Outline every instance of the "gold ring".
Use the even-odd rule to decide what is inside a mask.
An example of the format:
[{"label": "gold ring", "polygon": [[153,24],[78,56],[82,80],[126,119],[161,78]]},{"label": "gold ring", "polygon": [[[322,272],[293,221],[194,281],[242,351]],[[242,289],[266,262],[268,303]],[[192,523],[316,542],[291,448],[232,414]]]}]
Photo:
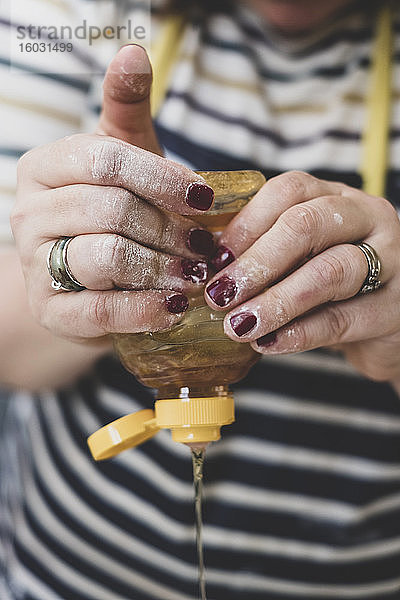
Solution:
[{"label": "gold ring", "polygon": [[372,292],[378,289],[383,285],[380,279],[381,269],[381,262],[375,250],[367,243],[363,242],[364,243],[355,244],[363,253],[366,258],[368,266],[368,273],[366,278],[358,294],[364,294]]}]

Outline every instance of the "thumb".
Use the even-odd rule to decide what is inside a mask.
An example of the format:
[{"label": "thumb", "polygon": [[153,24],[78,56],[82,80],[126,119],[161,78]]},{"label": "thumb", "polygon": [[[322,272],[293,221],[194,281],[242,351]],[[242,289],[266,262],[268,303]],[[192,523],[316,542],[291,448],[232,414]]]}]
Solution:
[{"label": "thumb", "polygon": [[121,48],[108,67],[103,86],[104,94],[102,111],[97,129],[97,133],[115,137],[142,148],[161,155],[162,152],[155,133],[151,116],[150,95],[152,80],[152,68],[145,49],[137,45],[129,45]]}]

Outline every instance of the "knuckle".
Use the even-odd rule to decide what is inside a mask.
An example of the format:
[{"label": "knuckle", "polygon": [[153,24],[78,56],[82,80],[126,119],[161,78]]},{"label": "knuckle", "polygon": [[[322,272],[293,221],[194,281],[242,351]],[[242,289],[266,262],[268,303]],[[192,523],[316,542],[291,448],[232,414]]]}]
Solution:
[{"label": "knuckle", "polygon": [[275,185],[279,185],[282,191],[287,194],[291,195],[296,194],[297,196],[299,192],[305,192],[311,182],[315,180],[313,176],[305,172],[293,170],[282,174],[271,180]]},{"label": "knuckle", "polygon": [[11,227],[13,234],[17,234],[21,227],[25,223],[27,216],[26,211],[19,204],[15,204],[13,208],[10,215],[10,221]]},{"label": "knuckle", "polygon": [[173,224],[171,220],[167,214],[161,211],[157,211],[157,216],[156,214],[153,222],[154,226],[153,232],[154,240],[158,240],[158,245],[163,248],[170,247],[173,240]]},{"label": "knuckle", "polygon": [[158,165],[156,181],[154,182],[155,190],[155,195],[161,194],[165,189],[169,189],[171,185],[171,173],[170,166],[167,161],[162,161],[160,165]]},{"label": "knuckle", "polygon": [[321,216],[318,210],[312,206],[307,206],[300,204],[290,208],[280,217],[281,225],[285,232],[290,238],[298,242],[299,238],[304,242],[306,239],[309,243],[306,245],[310,246],[321,226]]},{"label": "knuckle", "polygon": [[333,300],[336,296],[339,289],[349,277],[350,271],[350,265],[344,256],[339,256],[332,253],[328,253],[322,255],[310,262],[310,268],[312,272],[312,276],[317,285],[318,289],[325,289],[329,298]]},{"label": "knuckle", "polygon": [[124,237],[117,235],[108,235],[104,241],[101,261],[103,271],[112,282],[114,286],[118,288],[137,289],[151,289],[154,285],[154,281],[158,279],[164,271],[163,267],[162,254],[145,247],[139,246],[134,242],[127,241]]},{"label": "knuckle", "polygon": [[45,145],[40,147],[33,148],[21,155],[17,163],[17,175],[22,175],[25,171],[29,169],[35,156],[40,150],[45,148]]},{"label": "knuckle", "polygon": [[132,266],[134,263],[134,258],[130,250],[129,243],[123,237],[116,234],[109,234],[102,237],[98,243],[93,244],[91,251],[91,262],[96,270],[106,279],[108,284],[118,288],[127,285],[132,286]]},{"label": "knuckle", "polygon": [[17,175],[18,181],[27,169],[31,161],[34,150],[29,150],[29,151],[23,154],[19,159],[17,165]]},{"label": "knuckle", "polygon": [[114,296],[109,294],[97,294],[89,302],[87,311],[89,323],[97,330],[101,331],[103,333],[108,333],[112,331],[115,320],[115,315]]},{"label": "knuckle", "polygon": [[232,220],[229,225],[229,229],[238,239],[239,243],[246,245],[248,240],[253,233],[250,232],[263,230],[263,225],[268,214],[269,209],[266,199],[266,189],[264,185],[261,191],[252,198],[245,207],[241,210],[240,215]]},{"label": "knuckle", "polygon": [[390,201],[382,197],[374,198],[376,208],[380,211],[379,212],[380,216],[386,219],[391,222],[398,223],[398,218],[399,220],[398,214],[395,208]]},{"label": "knuckle", "polygon": [[336,304],[334,305],[327,305],[325,309],[325,325],[327,329],[327,334],[328,338],[332,342],[341,343],[345,337],[350,328],[351,323],[349,322],[349,318],[347,314],[340,306],[340,304]]},{"label": "knuckle", "polygon": [[95,143],[90,151],[89,156],[90,170],[95,180],[101,183],[108,182],[113,182],[117,181],[121,172],[123,165],[123,158],[120,146],[117,141],[110,139],[104,139]]},{"label": "knuckle", "polygon": [[112,235],[107,235],[103,243],[102,254],[102,258],[103,262],[107,269],[120,269],[121,265],[125,264],[126,260],[126,245],[123,237],[118,235],[110,234]]},{"label": "knuckle", "polygon": [[69,144],[80,145],[89,139],[96,140],[98,136],[95,134],[79,133],[69,134],[63,137],[56,141],[56,144]]},{"label": "knuckle", "polygon": [[137,198],[130,192],[123,188],[112,188],[104,195],[102,211],[98,218],[102,221],[104,226],[108,231],[112,231],[117,233],[121,233],[132,227],[136,221],[134,217],[135,210],[135,206],[137,203]]},{"label": "knuckle", "polygon": [[335,186],[338,190],[339,195],[342,197],[346,198],[354,196],[354,187],[340,181],[335,181]]},{"label": "knuckle", "polygon": [[149,289],[153,288],[156,284],[155,282],[165,279],[165,272],[167,264],[164,256],[161,252],[153,251],[149,250],[148,258],[149,262],[149,268],[144,271],[141,275],[141,286],[145,289]]}]

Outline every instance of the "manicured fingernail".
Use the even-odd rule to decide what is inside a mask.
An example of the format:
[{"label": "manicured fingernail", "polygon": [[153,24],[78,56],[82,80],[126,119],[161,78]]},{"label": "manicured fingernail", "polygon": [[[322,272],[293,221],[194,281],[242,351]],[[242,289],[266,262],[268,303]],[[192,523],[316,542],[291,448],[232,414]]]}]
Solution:
[{"label": "manicured fingernail", "polygon": [[192,208],[203,211],[207,211],[212,205],[214,200],[214,193],[213,189],[206,184],[201,182],[197,182],[189,185],[186,192],[186,203]]},{"label": "manicured fingernail", "polygon": [[230,319],[230,323],[232,328],[236,335],[240,337],[250,332],[254,328],[257,323],[257,317],[253,313],[249,312],[245,312],[232,316]]},{"label": "manicured fingernail", "polygon": [[189,232],[187,244],[191,251],[202,255],[209,256],[213,253],[214,247],[214,240],[213,235],[209,232],[205,230],[199,229],[191,229]]},{"label": "manicured fingernail", "polygon": [[261,348],[267,348],[275,344],[275,343],[277,339],[277,335],[274,331],[262,337],[257,340],[257,345]]},{"label": "manicured fingernail", "polygon": [[173,314],[177,314],[185,312],[189,308],[189,303],[188,299],[185,295],[181,294],[177,294],[167,297],[165,301],[168,312]]},{"label": "manicured fingernail", "polygon": [[212,266],[216,272],[218,272],[230,264],[235,261],[235,257],[232,251],[228,248],[224,246],[219,246],[215,254],[210,261]]},{"label": "manicured fingernail", "polygon": [[235,296],[237,292],[237,288],[236,284],[232,278],[225,276],[210,285],[207,289],[207,293],[214,303],[220,307],[224,307],[230,303]]},{"label": "manicured fingernail", "polygon": [[181,260],[181,269],[183,278],[197,284],[205,282],[208,276],[208,266],[206,262],[202,261],[194,261],[186,259]]}]

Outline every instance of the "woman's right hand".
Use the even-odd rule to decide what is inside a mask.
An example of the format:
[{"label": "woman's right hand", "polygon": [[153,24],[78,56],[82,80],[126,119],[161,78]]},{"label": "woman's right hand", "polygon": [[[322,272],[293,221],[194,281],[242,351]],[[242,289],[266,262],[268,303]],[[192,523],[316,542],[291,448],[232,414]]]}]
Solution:
[{"label": "woman's right hand", "polygon": [[[148,105],[148,94],[128,103],[124,97],[134,92],[135,73],[131,73],[129,86],[118,88],[118,68],[126,73],[127,65],[134,69],[149,60],[142,49],[133,46],[122,49],[110,66],[105,82],[105,103],[98,134],[78,134],[32,150],[23,156],[19,165],[17,201],[12,216],[12,225],[26,282],[31,309],[38,322],[56,335],[77,341],[90,341],[96,344],[113,332],[128,333],[166,329],[179,321],[187,306],[186,296],[204,284],[207,277],[206,257],[213,249],[212,236],[192,219],[212,205],[213,192],[198,175],[189,169],[133,144],[137,142],[156,151],[148,106],[143,110],[143,101]],[[68,261],[72,274],[86,289],[80,292],[54,291],[47,268],[47,257],[55,241],[62,236],[72,237],[68,250]],[[150,130],[146,133],[143,118],[138,126],[133,118],[139,114],[146,114]],[[142,72],[137,94],[146,92]],[[147,80],[151,79],[151,72],[147,71]]]}]

